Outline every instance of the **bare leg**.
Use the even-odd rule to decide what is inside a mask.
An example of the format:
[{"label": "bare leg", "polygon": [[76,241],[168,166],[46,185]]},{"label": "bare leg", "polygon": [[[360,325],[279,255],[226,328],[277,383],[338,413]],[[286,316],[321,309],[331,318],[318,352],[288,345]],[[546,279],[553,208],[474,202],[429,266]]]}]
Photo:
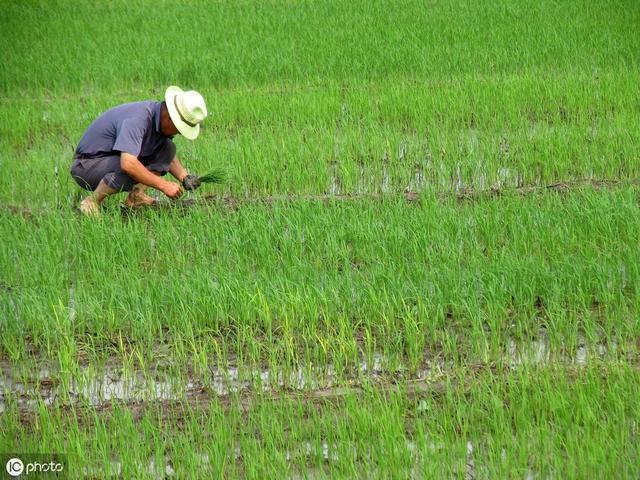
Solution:
[{"label": "bare leg", "polygon": [[[154,198],[150,196],[145,193],[147,188],[144,184],[139,183],[134,185],[131,191],[125,201],[125,205],[131,207],[144,206],[148,206],[156,204],[157,202]],[[155,175],[160,176],[160,173],[154,171],[150,171]]]},{"label": "bare leg", "polygon": [[80,210],[84,215],[91,216],[95,216],[99,215],[99,207],[103,200],[109,195],[117,193],[117,190],[110,187],[102,180],[96,189],[80,203]]},{"label": "bare leg", "polygon": [[157,201],[152,197],[145,193],[147,187],[142,184],[135,184],[125,201],[125,205],[130,207],[147,206],[154,205]]}]

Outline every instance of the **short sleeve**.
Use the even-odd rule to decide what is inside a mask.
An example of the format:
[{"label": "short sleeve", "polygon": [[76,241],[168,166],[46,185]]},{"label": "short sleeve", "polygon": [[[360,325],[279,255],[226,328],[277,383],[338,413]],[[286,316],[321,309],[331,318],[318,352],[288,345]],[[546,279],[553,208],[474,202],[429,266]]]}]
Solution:
[{"label": "short sleeve", "polygon": [[130,118],[123,120],[118,129],[113,149],[114,150],[127,153],[138,157],[141,151],[142,144],[146,129],[146,123],[141,119]]}]

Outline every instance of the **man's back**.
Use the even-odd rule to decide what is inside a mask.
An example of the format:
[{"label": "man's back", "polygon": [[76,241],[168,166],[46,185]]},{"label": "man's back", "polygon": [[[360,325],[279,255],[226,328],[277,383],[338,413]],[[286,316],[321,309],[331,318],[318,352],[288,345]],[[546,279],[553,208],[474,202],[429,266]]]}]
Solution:
[{"label": "man's back", "polygon": [[89,158],[111,155],[118,152],[125,152],[137,156],[148,156],[162,146],[166,138],[160,131],[160,102],[150,101],[142,101],[119,105],[107,111],[101,115],[87,128],[76,149],[78,155]]}]

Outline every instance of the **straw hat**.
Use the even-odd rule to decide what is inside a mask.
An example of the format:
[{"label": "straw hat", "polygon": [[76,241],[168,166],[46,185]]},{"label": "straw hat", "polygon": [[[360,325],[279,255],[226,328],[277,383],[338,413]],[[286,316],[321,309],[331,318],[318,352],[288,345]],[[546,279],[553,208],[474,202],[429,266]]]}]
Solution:
[{"label": "straw hat", "polygon": [[184,91],[180,88],[176,86],[169,86],[165,93],[165,101],[171,119],[181,135],[190,140],[194,140],[199,135],[200,127],[200,123],[207,117],[207,111],[204,99],[198,92],[192,90],[188,91]]}]

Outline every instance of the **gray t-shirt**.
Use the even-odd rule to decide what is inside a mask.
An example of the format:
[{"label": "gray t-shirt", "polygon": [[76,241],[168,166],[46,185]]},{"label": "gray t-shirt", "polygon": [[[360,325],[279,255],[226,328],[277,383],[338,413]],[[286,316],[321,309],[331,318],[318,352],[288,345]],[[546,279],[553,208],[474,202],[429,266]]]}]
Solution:
[{"label": "gray t-shirt", "polygon": [[153,101],[142,101],[122,105],[112,108],[101,115],[87,128],[76,149],[76,154],[90,158],[107,156],[126,152],[139,158],[150,157],[172,138],[162,134],[160,127],[160,115],[161,103]]}]

